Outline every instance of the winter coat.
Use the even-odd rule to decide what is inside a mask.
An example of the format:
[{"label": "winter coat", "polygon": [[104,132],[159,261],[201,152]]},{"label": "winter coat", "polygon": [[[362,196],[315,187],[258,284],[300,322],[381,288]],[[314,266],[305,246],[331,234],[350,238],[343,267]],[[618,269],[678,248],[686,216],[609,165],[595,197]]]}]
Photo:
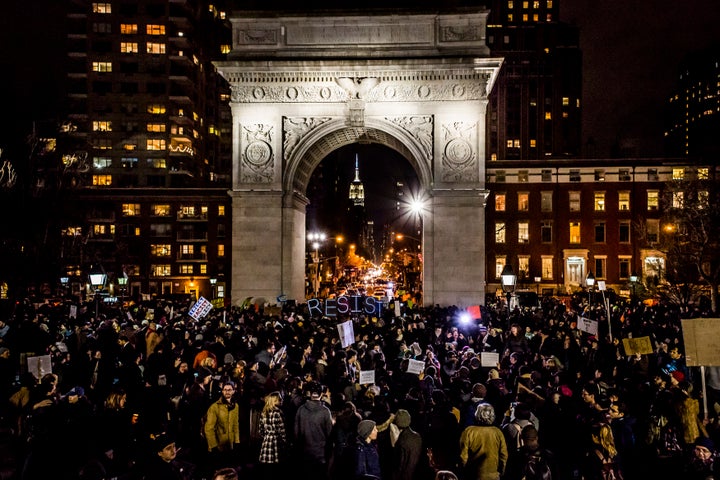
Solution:
[{"label": "winter coat", "polygon": [[355,452],[355,479],[374,478],[381,479],[381,472],[379,454],[375,442],[368,442],[361,438],[357,438]]},{"label": "winter coat", "polygon": [[235,445],[240,444],[239,419],[239,408],[238,403],[228,404],[221,399],[210,405],[207,412],[204,430],[209,452],[216,448],[223,452],[234,449]]},{"label": "winter coat", "polygon": [[259,456],[259,463],[280,463],[285,455],[285,448],[287,443],[285,425],[281,409],[276,408],[267,414],[263,413],[260,418],[259,427],[259,433],[262,439]]},{"label": "winter coat", "polygon": [[295,434],[295,440],[300,449],[300,453],[304,459],[314,462],[325,464],[329,456],[327,450],[329,438],[333,427],[332,420],[332,415],[330,410],[320,399],[308,399],[305,403],[298,408],[295,418],[294,432]]},{"label": "winter coat", "polygon": [[460,461],[466,474],[464,478],[482,480],[497,480],[504,472],[508,458],[508,452],[504,436],[501,430],[494,426],[471,426],[463,430],[460,439]]},{"label": "winter coat", "polygon": [[393,449],[393,457],[392,480],[412,480],[421,457],[423,442],[420,435],[408,427],[402,430],[397,440]]}]

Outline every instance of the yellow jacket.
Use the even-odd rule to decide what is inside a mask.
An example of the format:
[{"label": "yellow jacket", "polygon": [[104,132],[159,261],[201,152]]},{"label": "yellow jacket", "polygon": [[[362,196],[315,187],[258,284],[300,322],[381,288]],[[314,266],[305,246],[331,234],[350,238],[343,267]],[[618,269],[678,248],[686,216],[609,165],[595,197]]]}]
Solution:
[{"label": "yellow jacket", "polygon": [[220,399],[208,408],[204,428],[205,436],[208,446],[208,451],[212,451],[216,447],[221,451],[228,451],[233,449],[235,445],[240,443],[239,420],[239,407],[237,403],[229,404],[223,402],[223,399]]}]

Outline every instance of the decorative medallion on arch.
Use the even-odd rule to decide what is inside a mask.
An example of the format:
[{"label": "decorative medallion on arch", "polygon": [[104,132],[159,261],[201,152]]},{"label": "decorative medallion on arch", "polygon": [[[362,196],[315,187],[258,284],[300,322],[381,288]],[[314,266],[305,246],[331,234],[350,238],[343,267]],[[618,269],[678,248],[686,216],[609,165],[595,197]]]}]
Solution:
[{"label": "decorative medallion on arch", "polygon": [[243,14],[233,19],[233,49],[226,60],[215,65],[231,86],[231,107],[233,116],[232,257],[231,301],[236,304],[249,297],[272,299],[281,296],[304,302],[305,210],[309,202],[306,191],[313,171],[333,150],[355,143],[375,143],[389,147],[404,157],[416,171],[422,192],[429,202],[428,213],[423,219],[423,303],[466,306],[485,302],[484,206],[485,200],[485,114],[489,95],[503,60],[490,57],[485,39],[488,11],[482,8],[442,14],[413,13],[385,14],[338,12],[324,16]]}]

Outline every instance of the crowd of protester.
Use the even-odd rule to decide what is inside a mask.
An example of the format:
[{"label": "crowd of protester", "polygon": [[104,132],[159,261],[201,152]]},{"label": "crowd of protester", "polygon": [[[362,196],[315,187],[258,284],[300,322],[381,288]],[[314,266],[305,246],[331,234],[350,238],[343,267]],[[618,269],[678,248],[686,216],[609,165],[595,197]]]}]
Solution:
[{"label": "crowd of protester", "polygon": [[[330,317],[309,315],[306,305],[214,309],[198,320],[189,315],[190,304],[158,300],[94,314],[94,309],[21,303],[0,322],[0,414],[5,453],[0,477],[27,480],[50,478],[91,480],[110,479],[279,479],[443,479],[482,480],[683,478],[720,479],[716,445],[720,445],[720,373],[708,366],[703,389],[699,370],[685,366],[681,319],[708,315],[708,311],[684,311],[667,303],[611,302],[609,316],[603,305],[588,305],[583,295],[561,301],[547,296],[539,308],[516,308],[509,312],[503,302],[482,307],[479,317],[464,321],[464,310],[456,307],[385,309],[380,317],[364,314]],[[650,337],[653,353],[625,354],[623,338]],[[343,342],[336,325],[352,320],[355,341]],[[35,372],[28,370],[28,358],[50,356],[51,371],[40,361]],[[580,318],[597,321],[597,335],[577,328]],[[375,371],[372,383],[361,382],[361,372]],[[407,370],[422,361],[420,374]],[[702,411],[704,390],[709,411]]]}]

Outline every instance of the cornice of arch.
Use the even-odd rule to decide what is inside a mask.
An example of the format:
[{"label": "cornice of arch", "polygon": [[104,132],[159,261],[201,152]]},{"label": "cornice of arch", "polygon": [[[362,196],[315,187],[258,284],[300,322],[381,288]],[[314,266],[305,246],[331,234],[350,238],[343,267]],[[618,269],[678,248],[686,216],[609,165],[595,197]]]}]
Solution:
[{"label": "cornice of arch", "polygon": [[249,68],[238,69],[228,68],[222,73],[231,85],[232,93],[231,101],[238,103],[336,103],[359,97],[368,102],[429,101],[465,101],[486,99],[502,60],[481,59],[477,62],[460,65],[443,63],[416,65],[401,69],[382,66],[313,70],[298,69],[283,71],[281,67],[272,71]]}]

